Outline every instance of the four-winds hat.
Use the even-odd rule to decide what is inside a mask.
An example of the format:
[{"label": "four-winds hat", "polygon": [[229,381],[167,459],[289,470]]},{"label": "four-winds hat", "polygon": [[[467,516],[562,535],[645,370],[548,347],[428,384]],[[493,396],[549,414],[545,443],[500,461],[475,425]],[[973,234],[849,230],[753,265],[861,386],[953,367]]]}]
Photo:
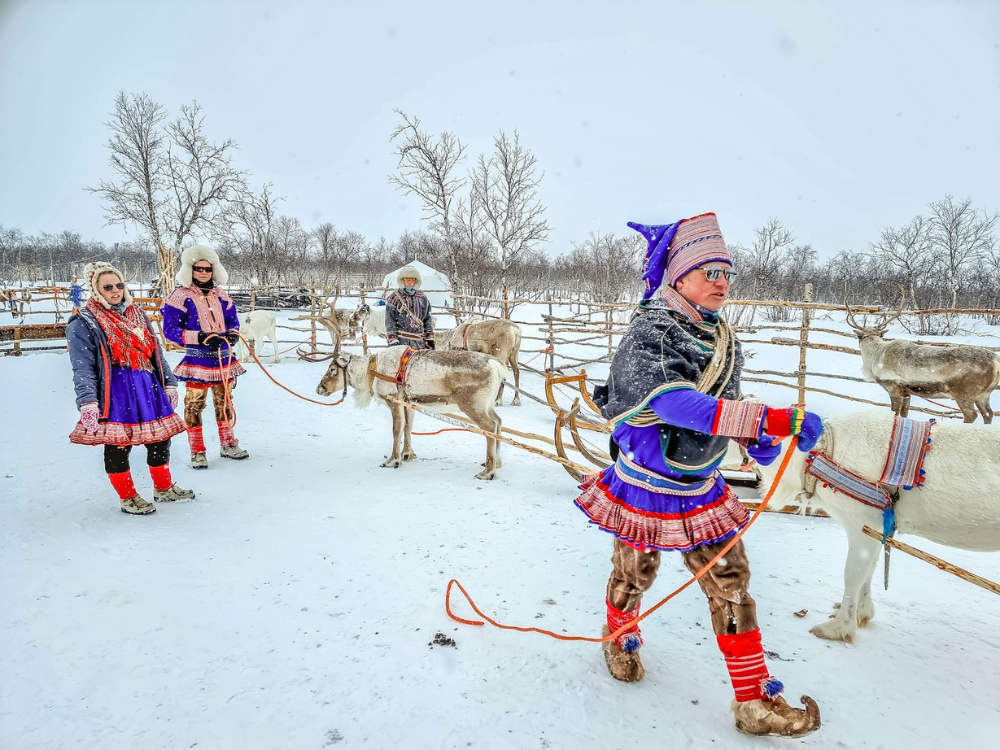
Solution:
[{"label": "four-winds hat", "polygon": [[644,225],[629,221],[628,226],[640,232],[647,239],[648,245],[643,271],[646,288],[643,298],[648,299],[663,284],[665,275],[667,284],[673,287],[679,279],[694,269],[711,262],[733,263],[724,240],[715,213],[706,213],[667,225]]}]

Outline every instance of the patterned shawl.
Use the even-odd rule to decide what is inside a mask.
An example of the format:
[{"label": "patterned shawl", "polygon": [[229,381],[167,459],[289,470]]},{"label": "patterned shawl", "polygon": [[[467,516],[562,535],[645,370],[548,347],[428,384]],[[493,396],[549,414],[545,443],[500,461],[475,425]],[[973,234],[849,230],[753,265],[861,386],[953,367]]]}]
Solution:
[{"label": "patterned shawl", "polygon": [[134,304],[127,306],[122,314],[103,306],[92,296],[88,301],[87,306],[103,330],[108,340],[113,364],[126,367],[133,370],[152,370],[150,359],[157,346],[147,328],[147,320],[143,312]]}]

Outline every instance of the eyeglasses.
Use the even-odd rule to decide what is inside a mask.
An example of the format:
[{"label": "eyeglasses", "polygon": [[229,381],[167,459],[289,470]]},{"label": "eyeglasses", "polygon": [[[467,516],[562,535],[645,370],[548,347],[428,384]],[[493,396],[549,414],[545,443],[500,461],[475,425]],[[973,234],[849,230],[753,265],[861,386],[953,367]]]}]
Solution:
[{"label": "eyeglasses", "polygon": [[201,273],[212,273],[212,267],[210,266],[207,267],[203,266],[193,266],[193,271]]},{"label": "eyeglasses", "polygon": [[738,275],[737,271],[731,268],[725,268],[721,266],[708,266],[697,269],[705,274],[707,281],[714,282],[720,279],[724,275],[727,281],[731,283]]},{"label": "eyeglasses", "polygon": [[115,289],[122,290],[126,289],[126,283],[121,282],[114,284],[106,284],[102,285],[101,289],[106,292],[110,292]]}]

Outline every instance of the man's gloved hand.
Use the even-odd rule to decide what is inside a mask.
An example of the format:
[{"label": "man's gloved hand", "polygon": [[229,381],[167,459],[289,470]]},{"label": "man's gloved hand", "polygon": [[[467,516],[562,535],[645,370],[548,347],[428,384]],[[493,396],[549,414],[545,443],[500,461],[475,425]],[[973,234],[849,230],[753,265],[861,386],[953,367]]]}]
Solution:
[{"label": "man's gloved hand", "polygon": [[769,408],[765,420],[764,432],[777,437],[800,436],[797,446],[800,451],[807,452],[813,449],[824,431],[822,420],[817,414],[794,407],[786,409]]},{"label": "man's gloved hand", "polygon": [[764,434],[759,438],[755,444],[750,444],[746,446],[747,453],[761,465],[768,466],[780,455],[781,449],[780,439],[770,435]]},{"label": "man's gloved hand", "polygon": [[80,408],[80,421],[87,432],[96,433],[98,429],[98,422],[99,408],[96,402],[83,404]]},{"label": "man's gloved hand", "polygon": [[235,346],[241,338],[237,330],[232,330],[225,332],[224,337],[228,342],[231,346]]},{"label": "man's gloved hand", "polygon": [[176,409],[179,402],[179,397],[177,388],[168,386],[165,390],[168,400],[172,408]]},{"label": "man's gloved hand", "polygon": [[432,350],[436,349],[436,344],[435,340],[432,338],[427,340],[427,347]]},{"label": "man's gloved hand", "polygon": [[198,341],[199,345],[206,346],[216,349],[220,348],[224,340],[217,332],[201,331],[198,335]]}]

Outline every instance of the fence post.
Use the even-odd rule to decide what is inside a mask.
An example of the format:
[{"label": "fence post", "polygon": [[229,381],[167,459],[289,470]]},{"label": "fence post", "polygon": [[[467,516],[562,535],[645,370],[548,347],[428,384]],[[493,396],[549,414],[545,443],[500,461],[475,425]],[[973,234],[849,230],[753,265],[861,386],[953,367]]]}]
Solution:
[{"label": "fence post", "polygon": [[311,291],[310,316],[310,347],[312,352],[317,351],[316,330],[316,321],[318,313],[317,308],[317,303],[316,288],[312,286]]},{"label": "fence post", "polygon": [[554,344],[553,321],[553,304],[552,304],[551,295],[548,300],[548,353],[549,365],[547,369],[548,372],[555,372],[554,361]]},{"label": "fence post", "polygon": [[612,308],[606,308],[606,326],[608,341],[608,359],[610,363],[612,357],[613,349],[612,324]]},{"label": "fence post", "polygon": [[[797,379],[798,391],[798,406],[804,408],[806,400],[805,396],[806,380],[806,363],[808,339],[808,334],[810,323],[810,309],[804,306],[801,313],[800,340],[800,349]],[[806,283],[804,289],[804,302],[812,302],[812,283]]]},{"label": "fence post", "polygon": [[[364,330],[364,323],[368,321],[366,320],[362,322],[362,333],[361,337],[364,355],[368,355],[368,347],[367,336]],[[366,305],[365,286],[364,281],[359,282],[360,304],[362,305]]]}]

